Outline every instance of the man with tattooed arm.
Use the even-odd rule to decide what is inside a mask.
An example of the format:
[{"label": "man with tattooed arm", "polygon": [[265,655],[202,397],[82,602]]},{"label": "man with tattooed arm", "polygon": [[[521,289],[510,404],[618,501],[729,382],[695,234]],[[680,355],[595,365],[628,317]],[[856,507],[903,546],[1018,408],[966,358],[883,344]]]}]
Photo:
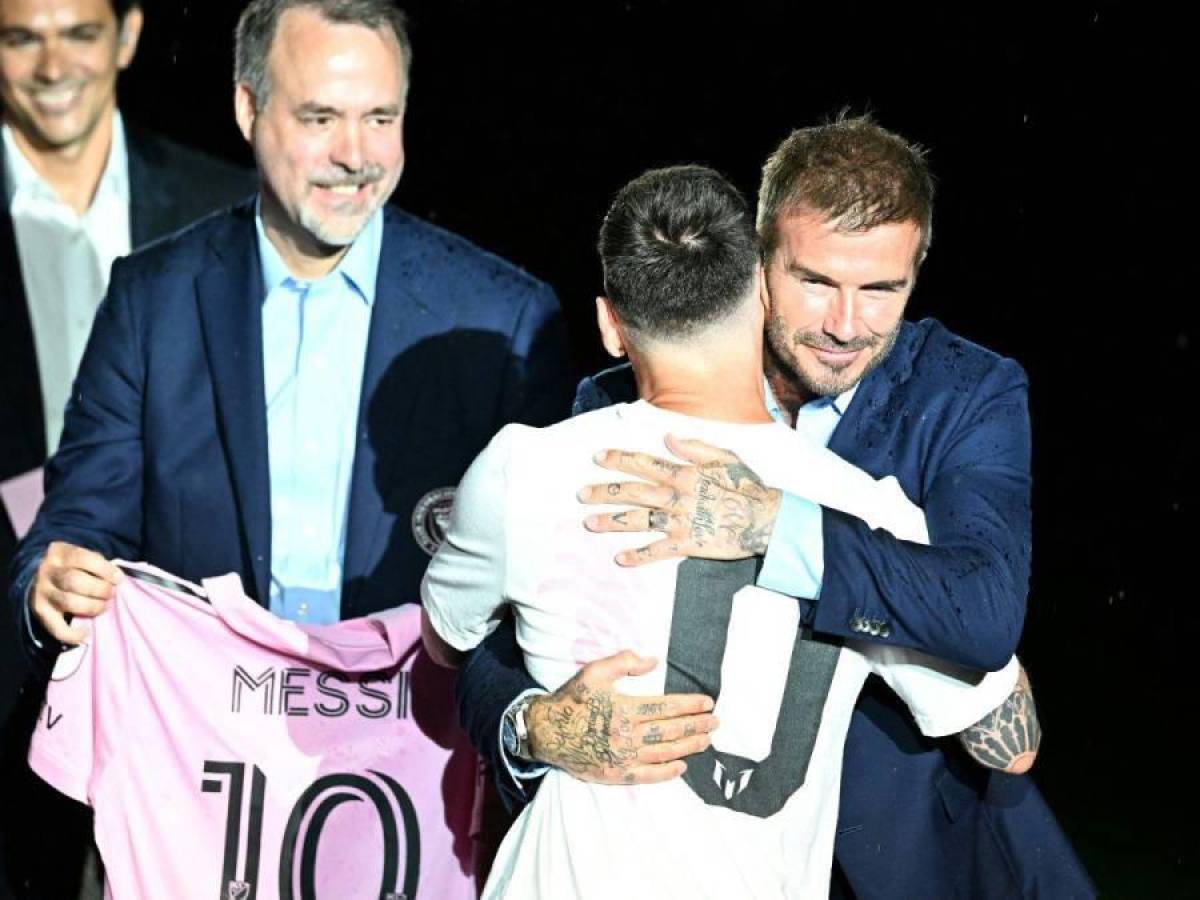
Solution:
[{"label": "man with tattooed arm", "polygon": [[[660,471],[634,466],[629,474],[652,476],[610,498],[604,485],[594,498],[642,506],[592,523],[596,529],[657,527],[672,533],[653,550],[621,558],[625,564],[731,546],[763,562],[757,582],[797,598],[802,618],[817,635],[913,647],[974,669],[996,668],[1013,652],[1020,634],[1029,575],[1031,481],[1027,381],[1019,365],[950,333],[935,321],[905,322],[902,317],[932,235],[933,182],[922,150],[864,117],[797,130],[780,145],[764,167],[757,214],[768,302],[764,367],[773,414],[803,437],[877,476],[894,475],[928,516],[932,547],[899,541],[840,512],[769,491],[755,506],[756,540],[701,541],[687,533],[701,499],[693,487],[707,471],[702,464]],[[871,678],[857,704],[848,734],[836,846],[836,888],[857,898],[1095,896],[1095,890],[1032,780],[980,768],[949,743],[925,740],[907,711]],[[548,764],[590,781],[640,783],[677,777],[700,732],[712,727],[707,698],[672,694],[648,703],[615,690],[619,677],[646,672],[653,663],[629,651],[588,664],[565,686],[549,694],[525,671],[510,622],[505,622],[468,659],[458,680],[461,719],[478,749],[493,761],[502,795],[515,806],[527,802]],[[575,405],[578,413],[637,395],[627,364],[582,382]],[[578,720],[583,694],[612,706],[611,720],[589,718],[586,742],[558,723]],[[915,239],[915,257],[889,260],[887,237],[901,231]],[[999,763],[1011,762],[1024,748],[1003,741],[988,745]],[[706,492],[743,502],[715,479],[703,479]],[[619,469],[632,461],[614,453],[609,464]]]},{"label": "man with tattooed arm", "polygon": [[[1032,764],[1039,733],[1027,683],[1015,659],[983,676],[914,651],[861,642],[824,641],[803,625],[795,600],[755,585],[759,565],[740,548],[754,542],[764,509],[781,501],[756,472],[793,494],[910,542],[928,544],[925,519],[892,477],[877,480],[772,419],[761,373],[766,287],[750,210],[735,189],[710,169],[683,167],[647,173],[622,189],[605,219],[600,242],[607,296],[597,302],[605,348],[631,356],[641,398],[543,429],[506,427],[472,465],[460,487],[446,540],[430,565],[422,587],[426,647],[447,665],[483,640],[511,605],[526,663],[541,683],[567,687],[575,707],[549,711],[546,731],[558,734],[567,769],[590,765],[623,712],[573,680],[578,665],[629,647],[667,664],[635,675],[624,684],[637,714],[654,716],[663,692],[715,696],[721,728],[710,737],[714,716],[703,712],[684,722],[677,740],[692,740],[697,750],[682,778],[655,785],[602,786],[553,771],[501,846],[485,897],[608,897],[613,890],[660,896],[818,897],[828,891],[842,750],[855,698],[869,673],[879,674],[904,701],[925,734],[937,736],[990,727],[1019,730],[1027,751],[1012,763],[1020,771]],[[669,530],[670,505],[688,491],[698,499],[689,527],[710,556],[650,567],[614,565],[632,549],[630,537],[619,532],[591,536],[580,527],[572,490],[598,477],[596,463],[634,468],[670,482],[661,488],[620,481],[580,492],[601,502],[652,501],[651,526]],[[695,441],[668,438],[676,452],[701,464],[699,476],[649,454],[671,433],[684,433],[739,450],[740,458]],[[917,248],[917,231],[898,229],[887,237],[889,258],[911,264]],[[587,456],[617,439],[634,450]],[[997,764],[985,747],[975,757],[987,766]],[[652,722],[643,736],[666,738]]]}]

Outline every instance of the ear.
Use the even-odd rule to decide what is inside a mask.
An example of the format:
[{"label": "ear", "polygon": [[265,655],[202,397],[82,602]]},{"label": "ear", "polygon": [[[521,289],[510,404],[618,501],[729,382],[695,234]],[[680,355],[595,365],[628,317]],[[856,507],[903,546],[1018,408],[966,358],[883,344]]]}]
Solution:
[{"label": "ear", "polygon": [[235,117],[240,131],[247,142],[252,143],[253,126],[257,115],[257,101],[255,96],[248,85],[243,82],[238,82],[235,87]]},{"label": "ear", "polygon": [[625,355],[624,340],[619,320],[612,308],[611,303],[608,299],[602,296],[597,296],[596,303],[597,322],[604,348],[612,357],[619,358]]},{"label": "ear", "polygon": [[766,275],[766,267],[764,263],[760,262],[757,267],[756,277],[758,298],[763,310],[764,317],[769,317],[771,306],[771,300]]},{"label": "ear", "polygon": [[144,23],[143,11],[139,5],[134,5],[127,11],[123,20],[119,25],[117,64],[119,70],[124,70],[131,64],[134,58]]}]

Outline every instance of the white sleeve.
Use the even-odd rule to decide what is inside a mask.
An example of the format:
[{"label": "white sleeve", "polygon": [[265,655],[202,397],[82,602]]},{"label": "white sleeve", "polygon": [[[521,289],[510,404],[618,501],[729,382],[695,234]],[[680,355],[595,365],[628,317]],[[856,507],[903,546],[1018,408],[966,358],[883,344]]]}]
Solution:
[{"label": "white sleeve", "polygon": [[933,737],[955,734],[973,725],[1002,704],[1012,692],[1018,680],[1020,666],[1015,655],[1000,671],[984,673],[958,666],[917,651],[866,642],[847,642],[847,646],[863,654],[873,669],[907,705],[923,734]]},{"label": "white sleeve", "polygon": [[507,539],[507,469],[515,430],[521,427],[510,425],[501,430],[468,469],[457,489],[446,537],[429,564],[421,585],[422,602],[435,631],[449,644],[462,652],[474,648],[493,630],[502,618],[505,602]]}]

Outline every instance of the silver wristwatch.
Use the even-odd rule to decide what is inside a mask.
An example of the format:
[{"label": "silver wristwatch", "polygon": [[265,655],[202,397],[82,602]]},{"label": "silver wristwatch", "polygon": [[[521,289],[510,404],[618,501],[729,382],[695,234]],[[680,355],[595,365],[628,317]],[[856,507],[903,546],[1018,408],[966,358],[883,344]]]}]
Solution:
[{"label": "silver wristwatch", "polygon": [[508,709],[504,714],[504,736],[505,750],[509,755],[525,762],[534,762],[533,757],[530,751],[529,742],[529,731],[526,717],[528,709],[534,697],[530,696],[522,699]]}]

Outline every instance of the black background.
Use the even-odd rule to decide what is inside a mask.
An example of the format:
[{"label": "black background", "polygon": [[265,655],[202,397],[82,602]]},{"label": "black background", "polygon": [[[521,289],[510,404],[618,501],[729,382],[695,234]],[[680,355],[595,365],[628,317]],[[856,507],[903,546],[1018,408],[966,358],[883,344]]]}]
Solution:
[{"label": "black background", "polygon": [[[416,57],[406,126],[408,159],[397,202],[518,263],[555,286],[567,312],[576,367],[581,375],[604,363],[591,319],[600,277],[593,248],[599,220],[614,190],[650,166],[694,160],[717,167],[753,196],[760,162],[787,133],[848,106],[927,146],[939,184],[934,242],[908,315],[938,317],[953,330],[1020,361],[1031,374],[1035,445],[1035,569],[1022,652],[1033,678],[1047,735],[1036,776],[1106,897],[1200,896],[1193,770],[1196,751],[1190,666],[1198,617],[1190,564],[1194,479],[1184,471],[1197,457],[1189,390],[1195,385],[1191,321],[1196,141],[1189,137],[1195,92],[1184,87],[1191,47],[1183,24],[1150,4],[973,5],[972,11],[844,3],[831,10],[804,3],[745,2],[716,5],[678,0],[561,3],[441,0],[409,3]],[[211,152],[250,163],[232,118],[231,34],[241,3],[228,0],[146,0],[147,26],[137,60],[122,84],[122,106],[131,117]]]}]

